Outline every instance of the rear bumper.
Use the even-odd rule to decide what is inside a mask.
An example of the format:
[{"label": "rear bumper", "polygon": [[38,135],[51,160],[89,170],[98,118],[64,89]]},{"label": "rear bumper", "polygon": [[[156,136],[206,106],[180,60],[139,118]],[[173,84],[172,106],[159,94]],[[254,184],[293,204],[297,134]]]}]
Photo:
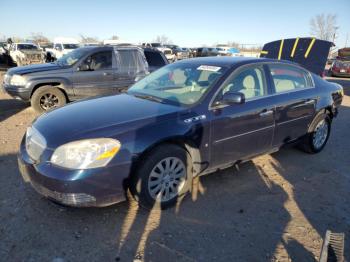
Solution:
[{"label": "rear bumper", "polygon": [[18,162],[19,170],[25,182],[30,184],[38,193],[47,198],[68,206],[85,207],[101,207],[110,205],[126,200],[124,186],[125,180],[129,173],[130,167],[130,163],[121,164],[116,166],[86,170],[71,170],[57,167],[49,163],[34,164],[26,152],[23,140],[18,157]]},{"label": "rear bumper", "polygon": [[341,77],[350,77],[350,73],[343,73],[331,71],[332,76]]}]

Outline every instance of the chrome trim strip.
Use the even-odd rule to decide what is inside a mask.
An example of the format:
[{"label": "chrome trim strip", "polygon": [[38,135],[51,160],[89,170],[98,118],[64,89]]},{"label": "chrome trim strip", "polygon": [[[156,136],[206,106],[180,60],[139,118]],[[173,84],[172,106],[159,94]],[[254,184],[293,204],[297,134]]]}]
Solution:
[{"label": "chrome trim strip", "polygon": [[274,126],[276,125],[271,125],[269,126],[268,126],[258,129],[247,132],[232,136],[221,139],[214,141],[214,144],[218,143],[231,139],[242,136],[256,132],[257,132],[268,129],[276,127]]},{"label": "chrome trim strip", "polygon": [[311,118],[311,116],[309,115],[305,115],[307,116],[301,116],[303,117],[296,118],[289,120],[278,123],[275,124],[277,125],[281,125],[292,122],[306,118]]}]

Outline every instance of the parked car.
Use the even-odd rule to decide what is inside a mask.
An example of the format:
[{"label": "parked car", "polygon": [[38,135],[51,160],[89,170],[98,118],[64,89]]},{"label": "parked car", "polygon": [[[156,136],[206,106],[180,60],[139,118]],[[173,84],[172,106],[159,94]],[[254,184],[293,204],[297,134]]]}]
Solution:
[{"label": "parked car", "polygon": [[[167,64],[168,62],[160,52],[155,50],[143,50],[137,47],[123,47],[101,46],[99,47],[85,47],[79,48],[63,56],[53,63],[14,68],[8,70],[4,77],[4,81],[3,86],[6,92],[15,98],[31,102],[32,107],[38,112],[43,112],[63,105],[70,101],[100,95],[106,95],[118,93],[125,91],[128,87],[155,69]],[[145,56],[149,59],[147,64]],[[147,68],[150,63],[151,69]]]},{"label": "parked car", "polygon": [[9,48],[9,54],[13,62],[18,66],[28,65],[32,64],[36,64],[45,63],[45,56],[42,50],[40,50],[38,46],[32,43],[12,43]]},{"label": "parked car", "polygon": [[334,61],[330,69],[331,76],[340,77],[350,77],[350,56],[348,59],[344,58],[339,59],[339,58]]},{"label": "parked car", "polygon": [[80,45],[78,41],[76,39],[72,38],[55,38],[54,41],[52,50],[51,48],[47,48],[47,51],[50,51],[55,60],[56,59],[60,58],[64,55],[67,54],[72,51],[80,47]]},{"label": "parked car", "polygon": [[45,43],[40,45],[41,50],[44,52],[45,56],[45,62],[52,62],[56,60],[56,59],[53,49],[53,43]]},{"label": "parked car", "polygon": [[190,54],[188,50],[180,47],[176,45],[166,45],[164,46],[171,49],[173,54],[175,55],[174,60],[175,61],[189,58],[190,56]]},{"label": "parked car", "polygon": [[197,48],[196,55],[196,57],[203,57],[214,56],[218,56],[219,54],[217,49],[215,48],[204,47],[200,48]]},{"label": "parked car", "polygon": [[290,143],[298,143],[307,153],[318,153],[324,148],[329,137],[333,120],[337,115],[344,91],[340,85],[328,82],[294,63],[269,59],[221,57],[186,59],[163,67],[134,84],[125,94],[81,101],[59,108],[41,116],[32,123],[22,141],[18,158],[20,171],[25,181],[30,183],[41,195],[66,205],[77,206],[106,206],[125,199],[125,190],[129,190],[140,205],[150,208],[156,205],[165,208],[175,204],[190,188],[194,177],[210,173],[222,168],[228,167],[258,155],[276,151],[284,145]]},{"label": "parked car", "polygon": [[164,53],[164,54],[168,61],[173,62],[175,61],[175,55],[170,48],[164,46],[160,43],[142,43],[141,47],[142,46],[144,48],[154,48]]},{"label": "parked car", "polygon": [[330,72],[332,76],[345,77],[350,77],[350,48],[343,48],[338,50],[338,55],[335,60],[334,60],[330,69]]}]

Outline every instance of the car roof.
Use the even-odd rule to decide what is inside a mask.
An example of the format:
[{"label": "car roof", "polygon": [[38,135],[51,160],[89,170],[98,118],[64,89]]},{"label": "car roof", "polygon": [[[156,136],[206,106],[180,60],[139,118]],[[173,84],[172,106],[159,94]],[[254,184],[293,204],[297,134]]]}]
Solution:
[{"label": "car roof", "polygon": [[253,63],[270,62],[279,62],[288,64],[292,64],[297,65],[294,63],[289,61],[272,59],[266,58],[243,57],[227,57],[214,56],[210,57],[204,57],[188,59],[182,60],[176,63],[193,63],[211,65],[219,66],[232,67],[236,65],[240,65]]}]

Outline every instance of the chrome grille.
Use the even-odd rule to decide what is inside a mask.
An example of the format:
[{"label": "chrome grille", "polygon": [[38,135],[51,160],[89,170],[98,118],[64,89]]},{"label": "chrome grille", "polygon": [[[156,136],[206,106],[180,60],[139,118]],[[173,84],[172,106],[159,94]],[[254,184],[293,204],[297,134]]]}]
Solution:
[{"label": "chrome grille", "polygon": [[26,135],[26,150],[31,159],[35,161],[39,161],[41,156],[44,151],[46,147],[46,141],[44,137],[33,127],[29,127],[27,130]]}]

